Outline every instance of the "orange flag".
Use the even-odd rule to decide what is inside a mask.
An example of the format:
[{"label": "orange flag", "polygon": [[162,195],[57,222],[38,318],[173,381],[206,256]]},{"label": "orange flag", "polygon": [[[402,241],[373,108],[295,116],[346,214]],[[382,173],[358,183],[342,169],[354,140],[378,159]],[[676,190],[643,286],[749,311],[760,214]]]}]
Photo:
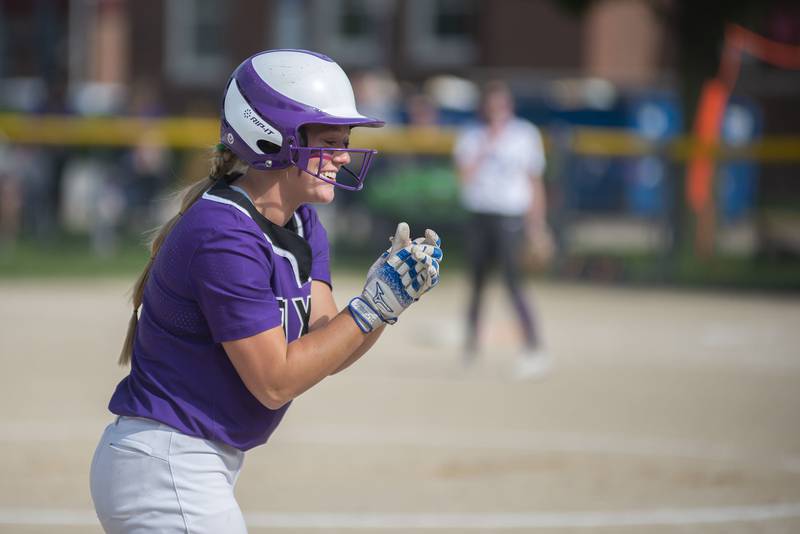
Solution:
[{"label": "orange flag", "polygon": [[697,214],[702,213],[712,200],[712,181],[715,169],[715,159],[712,150],[719,144],[723,117],[730,93],[730,88],[719,79],[713,79],[706,82],[702,89],[694,126],[694,142],[698,143],[688,164],[687,177],[687,199],[693,211]]}]

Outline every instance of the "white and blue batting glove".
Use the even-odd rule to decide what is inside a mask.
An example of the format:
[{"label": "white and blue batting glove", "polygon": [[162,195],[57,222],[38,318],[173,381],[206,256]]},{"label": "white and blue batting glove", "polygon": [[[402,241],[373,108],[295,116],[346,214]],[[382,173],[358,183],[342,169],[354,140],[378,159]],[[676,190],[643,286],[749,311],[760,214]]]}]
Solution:
[{"label": "white and blue batting glove", "polygon": [[[404,253],[398,253],[398,258],[393,262],[398,269],[398,273],[403,277],[404,288],[410,286],[409,293],[416,299],[428,290],[438,284],[440,263],[443,257],[441,246],[441,240],[435,231],[427,229],[424,237],[417,238],[412,241],[408,240],[407,223],[399,223],[395,236],[388,238],[392,244],[370,267],[367,277],[371,278],[376,270],[385,264],[391,253],[397,252],[399,248],[407,248],[409,253],[414,259],[409,259],[409,255]],[[422,253],[425,257],[420,257],[418,253]],[[425,268],[432,265],[433,269]],[[401,259],[407,266],[402,265]]]},{"label": "white and blue batting glove", "polygon": [[439,281],[439,263],[442,258],[441,242],[435,232],[431,230],[426,231],[426,237],[411,241],[409,235],[409,229],[407,223],[400,223],[393,238],[391,248],[382,254],[370,268],[362,294],[351,300],[348,306],[350,312],[356,323],[363,332],[369,332],[382,323],[394,324],[401,313]]},{"label": "white and blue batting glove", "polygon": [[[431,258],[435,262],[432,262],[438,270],[438,263],[443,259],[443,253],[441,247],[441,241],[437,233],[431,229],[427,229],[425,233],[425,237],[420,237],[408,242],[415,248]],[[392,244],[373,264],[369,269],[368,276],[377,268],[383,264],[394,249],[408,245],[405,241],[405,234],[399,236],[397,232],[396,235],[388,238]],[[401,223],[398,226],[398,232],[405,232],[406,223]]]},{"label": "white and blue batting glove", "polygon": [[441,247],[441,240],[436,232],[430,229],[426,229],[424,237],[417,238],[412,241],[412,250],[421,252],[425,257],[422,262],[433,267],[433,269],[428,269],[427,275],[430,280],[425,290],[418,293],[417,298],[430,289],[438,284],[440,264],[443,258],[443,253]]}]

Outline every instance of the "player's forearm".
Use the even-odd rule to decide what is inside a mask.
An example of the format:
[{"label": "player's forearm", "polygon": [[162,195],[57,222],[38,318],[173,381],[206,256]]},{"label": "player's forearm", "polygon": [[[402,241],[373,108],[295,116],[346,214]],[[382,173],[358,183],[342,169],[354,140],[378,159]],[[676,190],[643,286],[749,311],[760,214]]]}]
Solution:
[{"label": "player's forearm", "polygon": [[288,345],[285,363],[282,375],[283,393],[279,396],[288,397],[287,402],[305,391],[342,367],[365,342],[369,336],[364,334],[354,322],[348,310],[345,309],[324,326],[299,338]]},{"label": "player's forearm", "polygon": [[251,337],[222,343],[229,357],[248,390],[262,403],[270,409],[278,409],[338,369],[363,342],[366,336],[346,310],[336,315],[328,324],[305,335],[287,345],[282,327],[277,326]]},{"label": "player's forearm", "polygon": [[[407,223],[400,223],[392,240],[392,247],[380,256],[369,270],[366,283],[361,294],[353,298],[346,309],[340,312],[328,323],[290,343],[279,369],[280,380],[289,385],[282,391],[293,398],[330,374],[345,368],[363,355],[375,342],[380,335],[386,323],[394,323],[402,312],[438,283],[439,263],[443,256],[440,247],[441,240],[434,231],[427,229],[424,236],[411,241]],[[322,313],[315,324],[325,320],[326,313]]]},{"label": "player's forearm", "polygon": [[337,373],[342,371],[354,363],[364,355],[377,341],[382,334],[385,328],[384,324],[365,336],[362,343],[347,359],[340,367],[335,370],[333,374]]}]

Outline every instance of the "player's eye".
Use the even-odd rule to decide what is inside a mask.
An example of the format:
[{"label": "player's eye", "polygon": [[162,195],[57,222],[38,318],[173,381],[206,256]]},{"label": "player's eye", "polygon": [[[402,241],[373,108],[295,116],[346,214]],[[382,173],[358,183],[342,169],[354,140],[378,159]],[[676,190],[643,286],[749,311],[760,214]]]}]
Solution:
[{"label": "player's eye", "polygon": [[349,147],[349,139],[342,141],[338,139],[329,139],[322,142],[327,146],[334,148],[340,147],[347,148]]}]

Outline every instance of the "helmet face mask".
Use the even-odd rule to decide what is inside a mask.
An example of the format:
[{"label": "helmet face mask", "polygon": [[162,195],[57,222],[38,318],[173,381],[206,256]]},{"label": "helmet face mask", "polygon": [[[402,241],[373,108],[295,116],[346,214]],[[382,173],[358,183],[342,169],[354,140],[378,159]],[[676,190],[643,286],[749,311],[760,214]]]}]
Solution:
[{"label": "helmet face mask", "polygon": [[[310,124],[381,127],[384,123],[380,120],[364,116],[357,111],[351,85],[342,69],[326,56],[302,50],[271,50],[257,54],[246,60],[233,72],[226,87],[222,111],[221,142],[233,151],[239,159],[258,170],[282,169],[294,166],[324,181],[349,190],[360,190],[372,159],[378,151],[365,149],[309,147],[302,146],[301,127]],[[341,182],[324,177],[319,170],[315,173],[307,169],[309,159],[334,151],[349,153],[352,160],[361,161],[361,165],[342,169],[343,173],[353,175],[352,179]]]},{"label": "helmet face mask", "polygon": [[[363,182],[373,158],[377,151],[369,149],[361,149],[299,146],[292,146],[290,151],[292,164],[308,174],[323,181],[346,190],[357,191],[363,189]],[[332,159],[347,152],[349,163],[340,166],[335,180],[323,175],[323,162],[327,159]],[[319,163],[316,168],[309,169],[309,161],[316,158]]]}]

